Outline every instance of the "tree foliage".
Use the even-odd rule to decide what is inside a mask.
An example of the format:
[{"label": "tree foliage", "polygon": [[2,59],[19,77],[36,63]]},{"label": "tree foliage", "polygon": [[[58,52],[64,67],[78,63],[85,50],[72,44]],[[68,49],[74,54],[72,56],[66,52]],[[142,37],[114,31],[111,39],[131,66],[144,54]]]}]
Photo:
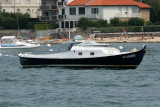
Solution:
[{"label": "tree foliage", "polygon": [[[150,13],[150,18],[153,23],[157,22],[155,23],[160,22],[160,0],[142,0],[142,2],[147,4],[151,6]],[[139,0],[135,0],[137,1]]]},{"label": "tree foliage", "polygon": [[34,22],[38,20],[31,18],[30,17],[28,14],[15,13],[17,14],[11,13],[0,13],[0,25],[5,29],[17,29],[19,25],[20,30],[21,29],[26,29],[27,27],[27,25],[28,23],[33,21]]}]

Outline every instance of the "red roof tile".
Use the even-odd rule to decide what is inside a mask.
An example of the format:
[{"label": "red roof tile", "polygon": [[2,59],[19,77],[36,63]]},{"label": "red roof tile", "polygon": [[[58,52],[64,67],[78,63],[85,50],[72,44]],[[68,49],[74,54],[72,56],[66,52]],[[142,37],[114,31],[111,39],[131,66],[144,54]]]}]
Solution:
[{"label": "red roof tile", "polygon": [[132,0],[74,0],[74,1],[68,4],[69,5],[79,5],[94,6],[139,6],[141,8],[151,8],[149,5],[139,2]]},{"label": "red roof tile", "polygon": [[85,5],[92,0],[74,0],[74,1],[68,4],[69,5]]}]

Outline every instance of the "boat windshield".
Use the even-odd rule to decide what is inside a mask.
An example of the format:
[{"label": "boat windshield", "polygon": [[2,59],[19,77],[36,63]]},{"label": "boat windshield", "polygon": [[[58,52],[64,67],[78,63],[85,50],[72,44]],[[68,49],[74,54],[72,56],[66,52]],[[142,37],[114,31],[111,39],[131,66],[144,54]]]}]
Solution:
[{"label": "boat windshield", "polygon": [[18,42],[20,42],[18,39],[14,38],[10,39],[3,39],[2,42],[4,44],[10,44]]}]

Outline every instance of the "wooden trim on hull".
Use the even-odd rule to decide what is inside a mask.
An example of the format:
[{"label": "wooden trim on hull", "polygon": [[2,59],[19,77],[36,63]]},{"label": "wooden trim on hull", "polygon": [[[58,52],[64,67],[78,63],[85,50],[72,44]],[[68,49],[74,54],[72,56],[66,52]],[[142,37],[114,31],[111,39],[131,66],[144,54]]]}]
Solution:
[{"label": "wooden trim on hull", "polygon": [[134,69],[138,67],[138,65],[23,65],[23,68],[27,68],[38,67],[36,68],[41,67],[83,67],[81,68],[85,67],[84,68],[90,67],[94,68],[95,67],[110,68],[128,68],[132,69],[130,68]]}]

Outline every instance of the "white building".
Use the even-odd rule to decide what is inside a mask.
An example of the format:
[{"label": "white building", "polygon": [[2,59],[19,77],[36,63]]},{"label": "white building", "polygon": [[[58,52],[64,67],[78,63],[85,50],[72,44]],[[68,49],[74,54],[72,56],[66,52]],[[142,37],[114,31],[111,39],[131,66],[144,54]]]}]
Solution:
[{"label": "white building", "polygon": [[58,8],[59,16],[62,16],[58,18],[59,22],[59,27],[62,28],[74,28],[76,24],[77,21],[82,17],[86,17],[94,20],[101,19],[105,19],[109,21],[112,18],[117,17],[121,19],[122,20],[128,20],[129,18],[136,17],[142,18],[146,21],[149,21],[150,19],[150,9],[151,7],[146,4],[132,0],[73,0],[75,1],[70,0],[70,3],[66,5],[68,6],[63,6],[62,8]]},{"label": "white building", "polygon": [[14,13],[18,12],[23,14],[27,13],[29,14],[31,18],[37,18],[37,16],[41,16],[41,13],[39,7],[41,4],[41,0],[0,0],[1,8],[1,12],[7,12],[12,13],[10,12]]}]

